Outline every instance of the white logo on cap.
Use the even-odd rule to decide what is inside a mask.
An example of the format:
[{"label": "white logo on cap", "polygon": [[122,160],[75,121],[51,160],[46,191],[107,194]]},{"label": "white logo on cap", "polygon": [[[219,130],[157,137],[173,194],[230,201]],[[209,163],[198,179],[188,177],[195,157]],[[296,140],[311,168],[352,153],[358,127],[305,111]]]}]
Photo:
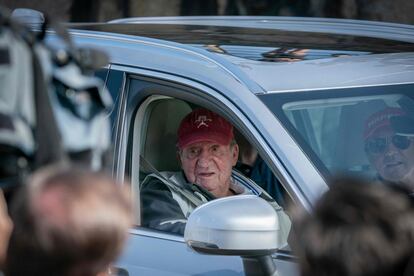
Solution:
[{"label": "white logo on cap", "polygon": [[213,120],[206,117],[208,116],[202,115],[200,115],[195,122],[196,123],[198,123],[197,128],[201,128],[199,127],[204,126],[209,127],[209,124],[208,126],[207,122],[211,122]]},{"label": "white logo on cap", "polygon": [[380,116],[379,116],[371,121],[372,122],[369,122],[367,127],[370,128],[375,127],[375,125],[379,124],[386,120],[390,120],[390,118],[399,115],[397,114],[384,114]]}]

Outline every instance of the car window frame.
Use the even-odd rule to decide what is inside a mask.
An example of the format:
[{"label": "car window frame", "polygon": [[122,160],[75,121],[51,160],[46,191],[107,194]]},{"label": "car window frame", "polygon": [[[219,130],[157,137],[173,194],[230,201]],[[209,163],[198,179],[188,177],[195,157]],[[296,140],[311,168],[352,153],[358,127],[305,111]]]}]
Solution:
[{"label": "car window frame", "polygon": [[[270,156],[273,152],[265,139],[259,131],[239,109],[236,105],[227,99],[218,91],[195,81],[163,73],[157,73],[152,71],[117,65],[111,68],[114,70],[123,70],[125,75],[123,85],[123,96],[121,102],[119,123],[119,137],[116,144],[117,158],[115,168],[116,168],[115,175],[120,182],[127,178],[124,177],[132,174],[127,170],[131,163],[131,157],[126,153],[131,152],[132,119],[134,118],[139,106],[147,96],[154,94],[150,92],[141,93],[142,91],[136,95],[130,95],[137,92],[132,91],[131,84],[134,80],[155,82],[158,85],[167,85],[174,89],[162,95],[175,97],[179,93],[177,98],[211,108],[216,111],[220,109],[225,111],[222,115],[228,118],[257,149],[259,154],[267,164],[274,159]],[[172,234],[144,228],[136,227],[131,229],[131,233],[159,238],[184,242],[183,237]],[[290,175],[280,163],[274,162],[272,168],[273,173],[276,168],[282,171],[281,174]],[[284,259],[292,257],[290,250],[282,250],[275,255],[282,254]],[[293,186],[293,179],[289,178],[283,180],[292,182]],[[135,200],[137,205],[139,205],[139,199]],[[131,106],[135,106],[134,110]],[[127,158],[120,158],[122,156]]]}]

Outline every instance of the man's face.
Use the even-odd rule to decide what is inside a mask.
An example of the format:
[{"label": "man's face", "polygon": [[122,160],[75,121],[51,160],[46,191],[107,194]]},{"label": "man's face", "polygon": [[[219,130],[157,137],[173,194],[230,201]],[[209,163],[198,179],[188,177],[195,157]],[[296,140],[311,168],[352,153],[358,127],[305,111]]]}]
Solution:
[{"label": "man's face", "polygon": [[371,145],[367,149],[367,153],[370,161],[384,180],[402,183],[414,188],[414,142],[412,137],[407,137],[395,135],[395,134],[391,129],[383,128],[374,133],[373,137],[372,137],[367,140],[367,144]]},{"label": "man's face", "polygon": [[180,158],[183,170],[189,182],[197,184],[210,192],[217,197],[223,197],[229,195],[230,182],[232,167],[236,164],[238,157],[239,149],[237,145],[222,145],[210,142],[200,142],[191,144],[183,148],[180,152]]}]

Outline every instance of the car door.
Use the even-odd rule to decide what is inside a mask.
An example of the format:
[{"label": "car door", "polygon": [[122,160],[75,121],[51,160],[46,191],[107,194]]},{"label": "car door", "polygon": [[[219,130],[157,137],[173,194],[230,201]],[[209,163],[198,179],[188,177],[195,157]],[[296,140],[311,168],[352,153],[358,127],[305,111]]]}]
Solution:
[{"label": "car door", "polygon": [[[297,157],[296,164],[305,158],[299,156],[300,149],[292,150],[293,142],[288,140],[288,134],[281,134],[284,128],[279,128],[277,120],[269,113],[263,112],[254,118],[248,116],[266,107],[252,94],[246,99],[230,97],[224,92],[213,89],[201,83],[173,75],[146,70],[117,65],[111,67],[108,82],[112,81],[111,76],[118,76],[118,83],[122,83],[121,93],[118,110],[116,129],[114,173],[119,180],[131,179],[132,193],[136,206],[136,225],[130,232],[130,237],[125,250],[115,266],[120,268],[120,274],[131,275],[244,275],[243,264],[240,257],[234,256],[221,256],[203,255],[196,253],[187,247],[182,236],[147,229],[139,226],[139,207],[146,208],[139,205],[139,177],[136,166],[140,152],[134,141],[140,134],[133,133],[135,128],[145,128],[144,116],[140,113],[148,102],[148,98],[171,97],[191,102],[204,107],[219,111],[231,121],[254,145],[285,187],[293,200],[300,204],[306,205],[311,200],[302,193],[298,192],[299,188],[291,175],[295,174],[294,170],[288,172],[289,162],[281,163],[288,158],[288,154],[283,154],[281,158],[276,155],[277,149],[289,143],[290,147],[290,153]],[[274,254],[274,258],[280,275],[298,275],[294,257],[288,247]],[[310,166],[305,163],[299,166],[304,168],[303,173],[305,178]],[[228,90],[239,89],[228,84]],[[122,75],[122,82],[119,82],[119,75]],[[302,187],[302,191],[306,191],[306,187]],[[308,174],[310,179],[315,176]]]}]

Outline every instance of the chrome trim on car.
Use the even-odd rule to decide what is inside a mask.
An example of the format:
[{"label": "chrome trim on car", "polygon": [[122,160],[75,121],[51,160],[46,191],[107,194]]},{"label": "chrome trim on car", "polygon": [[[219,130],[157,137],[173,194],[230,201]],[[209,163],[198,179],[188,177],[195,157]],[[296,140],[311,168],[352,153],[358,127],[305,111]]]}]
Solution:
[{"label": "chrome trim on car", "polygon": [[165,232],[161,232],[156,230],[152,230],[152,229],[137,227],[139,228],[133,228],[129,229],[129,233],[133,235],[137,235],[144,236],[161,239],[179,242],[184,243],[184,237],[180,236],[179,236]]},{"label": "chrome trim on car", "polygon": [[278,90],[268,91],[262,94],[280,93],[301,92],[322,91],[340,89],[360,88],[369,87],[373,87],[392,86],[397,85],[414,84],[414,80],[411,82],[405,82],[386,84],[388,83],[382,84],[374,84],[346,86],[328,87],[320,88],[298,89],[282,90]]}]

